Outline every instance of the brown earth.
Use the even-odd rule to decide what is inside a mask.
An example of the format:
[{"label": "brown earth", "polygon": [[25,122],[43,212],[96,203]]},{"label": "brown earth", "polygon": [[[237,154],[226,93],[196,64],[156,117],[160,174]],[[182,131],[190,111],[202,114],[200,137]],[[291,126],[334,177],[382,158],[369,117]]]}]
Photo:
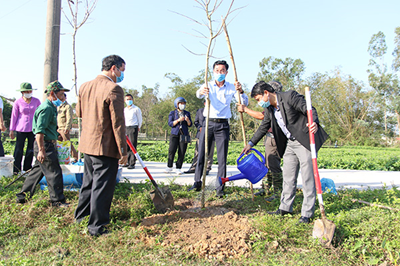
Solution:
[{"label": "brown earth", "polygon": [[141,236],[141,240],[150,244],[160,243],[164,246],[179,246],[189,252],[198,256],[210,259],[218,259],[247,257],[250,251],[249,238],[254,231],[248,221],[247,217],[241,216],[236,214],[234,209],[230,209],[219,206],[213,202],[213,206],[207,206],[203,209],[194,207],[193,201],[182,199],[174,203],[180,210],[171,212],[164,214],[159,214],[144,218],[141,225],[144,232]]}]

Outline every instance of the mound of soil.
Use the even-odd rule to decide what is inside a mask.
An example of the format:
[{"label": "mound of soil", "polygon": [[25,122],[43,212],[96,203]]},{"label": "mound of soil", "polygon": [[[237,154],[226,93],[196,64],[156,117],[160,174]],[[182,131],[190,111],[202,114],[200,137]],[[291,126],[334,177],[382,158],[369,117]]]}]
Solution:
[{"label": "mound of soil", "polygon": [[[142,225],[147,233],[142,235],[142,241],[154,244],[156,239],[162,239],[161,245],[166,246],[168,245],[179,246],[189,252],[199,256],[211,259],[215,258],[221,260],[225,258],[238,258],[242,256],[247,257],[250,251],[249,237],[254,230],[250,225],[247,218],[236,214],[233,210],[218,206],[211,206],[204,209],[194,208],[155,215],[143,219]],[[166,224],[167,230],[161,228],[160,224]],[[188,207],[188,203],[179,203]]]}]

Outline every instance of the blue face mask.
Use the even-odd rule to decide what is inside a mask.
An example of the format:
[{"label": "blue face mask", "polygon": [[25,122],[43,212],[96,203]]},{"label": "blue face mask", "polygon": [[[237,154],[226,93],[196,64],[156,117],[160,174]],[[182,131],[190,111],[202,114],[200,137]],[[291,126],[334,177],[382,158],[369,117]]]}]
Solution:
[{"label": "blue face mask", "polygon": [[133,105],[133,100],[127,100],[126,102],[127,106],[129,106]]},{"label": "blue face mask", "polygon": [[258,102],[258,105],[264,108],[268,108],[270,106],[270,102],[268,101],[266,102],[262,100]]},{"label": "blue face mask", "polygon": [[56,107],[59,107],[63,102],[59,99],[58,99],[56,95],[57,100],[54,101],[53,99],[52,102]]},{"label": "blue face mask", "polygon": [[124,77],[124,73],[122,70],[121,73],[120,77],[116,76],[116,83],[119,83],[123,81]]},{"label": "blue face mask", "polygon": [[225,76],[227,75],[223,74],[218,74],[214,73],[214,77],[216,81],[217,80],[219,82],[221,82],[225,80]]}]

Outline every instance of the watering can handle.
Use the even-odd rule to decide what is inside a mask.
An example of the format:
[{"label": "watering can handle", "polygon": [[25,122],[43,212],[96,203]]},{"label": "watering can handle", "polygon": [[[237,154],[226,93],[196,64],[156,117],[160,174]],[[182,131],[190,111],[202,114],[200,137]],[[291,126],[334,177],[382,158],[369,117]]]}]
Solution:
[{"label": "watering can handle", "polygon": [[[266,162],[265,159],[265,158],[262,154],[262,153],[255,149],[251,148],[250,150],[254,151],[262,158],[263,162],[264,166]],[[240,159],[246,154],[243,153],[237,160],[237,164],[239,164]]]}]

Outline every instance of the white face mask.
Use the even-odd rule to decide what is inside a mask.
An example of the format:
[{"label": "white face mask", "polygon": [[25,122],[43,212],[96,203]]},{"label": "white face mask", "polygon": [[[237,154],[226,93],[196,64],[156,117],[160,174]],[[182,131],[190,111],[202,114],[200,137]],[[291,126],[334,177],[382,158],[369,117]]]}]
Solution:
[{"label": "white face mask", "polygon": [[178,105],[179,109],[183,111],[185,109],[186,105],[184,104],[180,104]]},{"label": "white face mask", "polygon": [[28,99],[32,97],[32,93],[24,93],[23,96]]}]

